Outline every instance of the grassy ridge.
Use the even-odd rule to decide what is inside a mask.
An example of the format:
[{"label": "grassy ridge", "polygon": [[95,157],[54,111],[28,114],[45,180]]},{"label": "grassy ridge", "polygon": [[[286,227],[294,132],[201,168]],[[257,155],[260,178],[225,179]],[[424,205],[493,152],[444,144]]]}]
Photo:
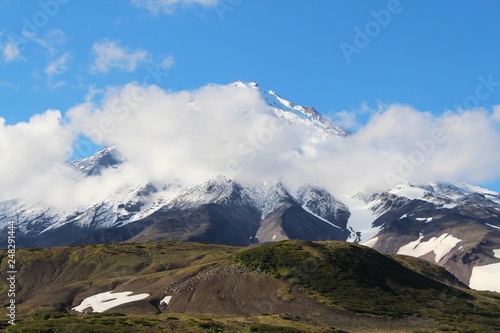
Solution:
[{"label": "grassy ridge", "polygon": [[[33,249],[19,249],[16,254],[17,280],[17,287],[16,300],[18,304],[18,319],[22,319],[41,311],[63,311],[67,309],[75,294],[87,291],[92,294],[113,289],[122,284],[138,281],[145,285],[150,281],[181,271],[187,273],[194,272],[207,265],[224,262],[228,255],[239,248],[210,244],[188,243],[181,243],[166,241],[155,243],[129,244],[108,244],[85,246],[70,246],[53,248]],[[8,285],[6,279],[0,279],[0,305],[7,304],[7,293]],[[0,252],[1,272],[7,271],[7,259],[5,251]],[[6,309],[0,308],[1,316]]]},{"label": "grassy ridge", "polygon": [[[0,331],[49,333],[68,332],[82,333],[91,332],[337,332],[334,328],[325,324],[279,315],[249,317],[168,313],[159,314],[128,312],[124,315],[110,314],[79,314],[65,312],[76,293],[110,290],[123,283],[146,287],[152,282],[171,277],[181,277],[196,276],[207,267],[241,267],[234,264],[244,265],[252,270],[252,274],[280,281],[283,291],[280,297],[291,304],[295,302],[291,291],[298,288],[331,308],[346,310],[350,317],[353,312],[365,314],[364,318],[401,318],[416,317],[429,319],[432,327],[421,330],[428,332],[448,331],[455,332],[500,332],[500,295],[464,289],[442,268],[418,259],[396,256],[385,256],[371,249],[351,243],[329,241],[324,242],[286,241],[247,248],[241,248],[208,244],[166,242],[131,244],[112,244],[41,249],[22,249],[17,252],[19,274],[18,321],[16,325],[8,327],[0,323]],[[6,281],[0,280],[0,304],[5,305]],[[6,260],[5,251],[0,253],[4,272]],[[397,332],[415,332],[403,328]],[[246,279],[248,275],[232,277]],[[207,304],[208,313],[213,304]],[[263,286],[255,285],[256,290]]]},{"label": "grassy ridge", "polygon": [[[241,251],[231,256],[232,260],[282,280],[297,284],[329,305],[345,310],[397,318],[412,316],[435,319],[446,329],[480,332],[493,332],[500,331],[500,304],[497,294],[471,291],[446,284],[419,273],[401,264],[397,261],[368,248],[351,243],[325,242],[288,241],[269,244]],[[422,270],[429,270],[427,262]],[[412,265],[419,265],[418,261],[412,261]],[[441,271],[437,268],[433,274]]]}]

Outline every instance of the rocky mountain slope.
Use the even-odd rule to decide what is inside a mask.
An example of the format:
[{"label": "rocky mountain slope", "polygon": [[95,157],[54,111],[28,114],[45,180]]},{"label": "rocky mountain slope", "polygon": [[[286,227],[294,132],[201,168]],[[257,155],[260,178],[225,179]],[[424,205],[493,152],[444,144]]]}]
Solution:
[{"label": "rocky mountain slope", "polygon": [[16,220],[21,231],[18,236],[20,246],[52,246],[82,243],[102,243],[122,241],[147,241],[165,239],[189,241],[204,241],[222,244],[243,245],[294,238],[295,239],[320,240],[328,239],[345,240],[351,234],[346,225],[349,215],[348,208],[323,189],[309,186],[302,187],[297,195],[293,196],[279,183],[264,183],[254,187],[245,187],[229,179],[218,176],[200,185],[185,189],[175,189],[169,193],[177,192],[169,200],[161,199],[150,202],[157,190],[151,184],[135,193],[135,198],[125,203],[120,202],[102,203],[66,216],[50,215],[50,211],[41,211],[34,213],[18,206],[4,205],[4,215],[13,209],[12,216],[4,216],[5,220],[12,219]]},{"label": "rocky mountain slope", "polygon": [[[500,308],[499,298],[495,294],[470,290],[442,268],[419,259],[402,256],[385,256],[369,248],[346,242],[283,241],[244,248],[207,244],[167,242],[132,244],[113,244],[18,250],[18,264],[16,304],[19,317],[16,325],[8,328],[7,332],[18,332],[44,329],[56,332],[71,327],[74,332],[85,332],[91,327],[102,332],[123,332],[128,331],[149,332],[160,327],[181,332],[197,331],[201,329],[232,332],[284,332],[284,328],[294,329],[285,332],[309,332],[364,331],[373,329],[402,332],[448,330],[494,331],[500,328],[495,318]],[[6,310],[7,294],[1,293],[2,316]],[[7,263],[6,251],[1,251],[1,268],[5,270]],[[4,290],[8,281],[0,281],[0,288]],[[85,313],[105,312],[99,316]]]},{"label": "rocky mountain slope", "polygon": [[396,253],[419,257],[443,266],[473,288],[500,291],[500,218],[500,197],[498,193],[465,184],[446,184],[434,183],[426,186],[400,185],[389,191],[368,196],[360,196],[374,216],[371,226],[379,231],[376,236],[368,240],[364,244],[384,253]]}]

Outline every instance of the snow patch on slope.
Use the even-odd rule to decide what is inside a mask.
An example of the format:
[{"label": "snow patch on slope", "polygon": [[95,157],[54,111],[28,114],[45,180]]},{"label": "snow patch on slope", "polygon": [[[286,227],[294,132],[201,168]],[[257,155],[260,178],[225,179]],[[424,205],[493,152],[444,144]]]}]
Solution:
[{"label": "snow patch on slope", "polygon": [[394,194],[398,196],[405,197],[411,200],[424,198],[424,197],[427,192],[427,191],[421,188],[407,185],[399,185],[387,192]]},{"label": "snow patch on slope", "polygon": [[415,257],[419,257],[431,252],[434,252],[435,256],[435,262],[437,263],[453,249],[461,240],[451,235],[445,233],[438,237],[431,237],[428,241],[422,242],[424,235],[421,234],[419,238],[415,241],[409,243],[403,246],[398,250],[397,254],[409,255]]},{"label": "snow patch on slope", "polygon": [[91,307],[93,312],[101,313],[105,311],[118,306],[124,304],[141,300],[150,296],[147,293],[130,296],[134,292],[124,292],[114,293],[110,291],[85,298],[79,306],[72,308],[72,310],[79,312],[84,312],[84,310]]},{"label": "snow patch on slope", "polygon": [[[472,269],[472,274],[469,283],[469,287],[473,289],[480,290],[485,290],[497,292],[500,292],[500,263],[496,263],[488,265],[477,266]],[[500,258],[500,249],[493,250],[495,258]]]},{"label": "snow patch on slope", "polygon": [[500,227],[496,226],[486,223],[485,222],[486,225],[493,228],[498,229],[500,230]]},{"label": "snow patch on slope", "polygon": [[375,246],[378,240],[378,237],[375,237],[369,240],[364,243],[360,244],[371,248],[373,248]]},{"label": "snow patch on slope", "polygon": [[329,224],[334,227],[339,229],[342,230],[342,228],[334,224],[320,216],[311,211],[306,205],[303,205],[302,208],[307,212],[317,218]]},{"label": "snow patch on slope", "polygon": [[347,205],[351,214],[348,221],[348,228],[355,231],[360,233],[359,239],[355,235],[351,235],[348,240],[352,242],[358,240],[362,244],[366,242],[378,234],[382,227],[373,227],[372,224],[376,217],[374,213],[371,208],[374,203],[369,204],[367,205],[361,198],[357,197],[349,196],[345,196],[342,201]]},{"label": "snow patch on slope", "polygon": [[172,297],[173,296],[166,296],[160,301],[160,305],[164,304],[167,305],[169,304]]},{"label": "snow patch on slope", "polygon": [[462,190],[468,194],[477,193],[487,196],[497,196],[500,194],[498,193],[490,190],[477,186],[469,184],[457,182],[453,182],[452,185]]},{"label": "snow patch on slope", "polygon": [[428,223],[432,221],[434,219],[431,217],[417,217],[419,218],[415,218],[415,220],[423,222],[424,220],[426,224],[427,223]]}]

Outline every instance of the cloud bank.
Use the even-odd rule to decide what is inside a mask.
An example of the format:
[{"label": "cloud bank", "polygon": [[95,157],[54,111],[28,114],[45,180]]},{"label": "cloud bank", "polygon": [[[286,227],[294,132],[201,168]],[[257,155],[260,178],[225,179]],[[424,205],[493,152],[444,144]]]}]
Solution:
[{"label": "cloud bank", "polygon": [[[500,178],[500,105],[490,111],[482,109],[452,112],[436,115],[403,105],[387,105],[371,116],[368,122],[353,134],[345,138],[323,135],[305,122],[287,122],[275,116],[256,90],[242,87],[209,85],[194,91],[168,92],[156,86],[143,86],[133,83],[119,88],[111,88],[101,97],[76,106],[62,115],[60,111],[51,110],[31,118],[30,122],[7,125],[0,117],[0,200],[19,198],[29,202],[41,201],[64,210],[103,199],[124,189],[152,182],[160,184],[179,183],[187,186],[202,182],[217,174],[223,174],[245,183],[260,182],[266,178],[279,180],[291,188],[305,183],[323,186],[337,195],[348,194],[361,190],[384,190],[402,182],[425,183],[435,181],[462,181],[474,183]],[[74,152],[75,140],[82,135],[89,137],[97,144],[116,147],[127,161],[119,169],[109,169],[100,177],[85,177],[65,163]]]}]

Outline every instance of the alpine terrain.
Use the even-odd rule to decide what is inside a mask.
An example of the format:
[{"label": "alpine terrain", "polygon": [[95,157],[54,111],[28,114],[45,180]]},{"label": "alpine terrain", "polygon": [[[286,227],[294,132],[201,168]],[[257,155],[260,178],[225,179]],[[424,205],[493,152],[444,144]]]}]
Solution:
[{"label": "alpine terrain", "polygon": [[[370,248],[352,243],[333,241],[316,242],[289,240],[242,248],[222,245],[172,241],[89,245],[36,249],[21,249],[17,251],[16,325],[8,325],[4,319],[0,324],[8,333],[35,332],[109,333],[132,332],[279,332],[305,333],[338,332],[497,332],[500,328],[498,317],[500,303],[499,294],[470,290],[443,268],[424,260],[401,255],[384,255]],[[9,298],[6,292],[0,294],[0,315],[7,319]],[[3,270],[7,269],[8,257],[5,250],[0,255]],[[10,281],[2,279],[0,286],[2,290],[8,289]]]},{"label": "alpine terrain", "polygon": [[[147,182],[138,186],[124,187],[105,200],[90,202],[75,209],[65,211],[39,203],[28,204],[16,198],[0,203],[0,246],[6,247],[8,223],[14,221],[17,227],[17,245],[21,247],[52,247],[85,244],[103,244],[121,242],[133,243],[171,241],[207,242],[232,246],[245,246],[294,239],[309,241],[337,240],[363,244],[383,253],[406,255],[421,258],[445,268],[458,278],[460,282],[474,289],[500,292],[500,194],[478,187],[462,183],[400,184],[384,192],[369,192],[355,188],[345,195],[335,195],[322,186],[305,183],[292,188],[279,179],[266,177],[256,182],[243,182],[226,170],[199,183],[187,185],[174,182]],[[263,111],[277,121],[275,126],[293,126],[298,123],[309,130],[304,135],[307,142],[327,141],[340,145],[351,134],[312,108],[295,105],[272,91],[262,90],[257,83],[245,83],[238,81],[230,87],[257,91],[268,107]],[[73,160],[68,163],[80,172],[82,177],[100,178],[106,170],[119,169],[128,162],[116,147],[109,146],[86,158]]]}]

